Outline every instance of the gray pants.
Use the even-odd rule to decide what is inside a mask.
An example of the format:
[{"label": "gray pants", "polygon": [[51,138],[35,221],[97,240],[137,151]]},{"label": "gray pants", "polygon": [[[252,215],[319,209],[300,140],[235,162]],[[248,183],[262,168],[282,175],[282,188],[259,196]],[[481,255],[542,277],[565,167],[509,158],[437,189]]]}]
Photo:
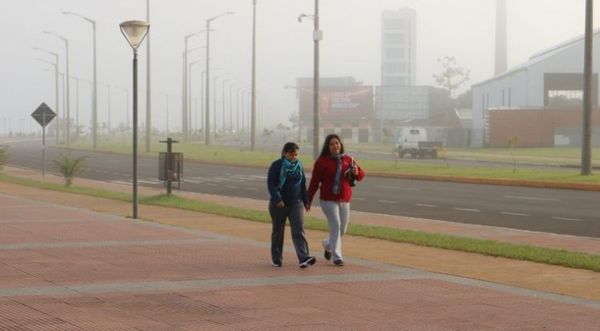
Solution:
[{"label": "gray pants", "polygon": [[299,263],[303,262],[310,256],[309,251],[308,244],[305,238],[304,225],[303,221],[304,213],[304,204],[300,201],[294,205],[278,208],[274,203],[269,203],[269,210],[272,221],[271,250],[272,258],[272,262],[282,262],[282,257],[284,240],[284,236],[286,220],[289,218],[293,243],[295,248]]},{"label": "gray pants", "polygon": [[350,203],[346,202],[326,201],[320,199],[320,206],[328,221],[329,231],[329,237],[323,241],[323,245],[324,249],[331,252],[334,261],[343,259],[341,246],[342,242],[341,238],[346,232],[349,220]]}]

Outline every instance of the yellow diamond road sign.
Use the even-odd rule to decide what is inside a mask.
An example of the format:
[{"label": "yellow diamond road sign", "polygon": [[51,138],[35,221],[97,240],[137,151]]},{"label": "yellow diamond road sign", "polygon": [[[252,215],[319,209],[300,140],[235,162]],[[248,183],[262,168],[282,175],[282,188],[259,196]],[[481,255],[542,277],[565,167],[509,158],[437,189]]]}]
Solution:
[{"label": "yellow diamond road sign", "polygon": [[44,103],[42,103],[31,115],[42,127],[46,127],[56,115],[49,106]]}]

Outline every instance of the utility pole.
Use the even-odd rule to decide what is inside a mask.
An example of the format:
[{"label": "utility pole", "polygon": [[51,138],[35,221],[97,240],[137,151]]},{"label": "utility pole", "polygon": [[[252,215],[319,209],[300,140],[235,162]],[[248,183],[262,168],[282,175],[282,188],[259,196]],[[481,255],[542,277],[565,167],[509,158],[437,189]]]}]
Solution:
[{"label": "utility pole", "polygon": [[252,40],[252,62],[251,93],[251,150],[254,151],[255,150],[256,136],[256,10],[257,0],[253,0],[253,17]]},{"label": "utility pole", "polygon": [[584,80],[583,103],[583,115],[582,140],[581,163],[581,175],[591,175],[591,122],[592,100],[592,72],[593,22],[593,0],[586,0],[586,10],[584,52]]},{"label": "utility pole", "polygon": [[[147,40],[147,80],[146,103],[146,127],[145,152],[150,152],[151,134],[151,94],[151,59],[150,55],[151,45],[151,40],[150,31],[148,30],[146,38]],[[147,0],[147,22],[150,22],[150,0]]]},{"label": "utility pole", "polygon": [[322,34],[319,28],[319,0],[315,0],[314,28],[313,36],[314,42],[314,79],[313,85],[314,91],[314,99],[313,101],[314,113],[313,132],[314,130],[313,145],[313,156],[315,161],[318,157],[319,153],[319,42],[322,38]]}]

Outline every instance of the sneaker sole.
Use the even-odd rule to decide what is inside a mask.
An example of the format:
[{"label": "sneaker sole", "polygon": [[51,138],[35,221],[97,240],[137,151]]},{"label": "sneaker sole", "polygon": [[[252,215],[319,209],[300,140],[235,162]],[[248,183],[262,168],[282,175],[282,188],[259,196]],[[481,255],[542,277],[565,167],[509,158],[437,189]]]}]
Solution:
[{"label": "sneaker sole", "polygon": [[301,268],[305,268],[316,263],[316,258],[312,257],[310,257],[305,261],[301,263],[300,263],[299,267]]}]

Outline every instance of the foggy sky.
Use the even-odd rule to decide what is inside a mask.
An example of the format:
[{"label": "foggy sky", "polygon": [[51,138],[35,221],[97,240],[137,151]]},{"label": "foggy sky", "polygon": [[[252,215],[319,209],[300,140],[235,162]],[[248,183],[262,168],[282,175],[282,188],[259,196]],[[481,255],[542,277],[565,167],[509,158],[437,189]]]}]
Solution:
[{"label": "foggy sky", "polygon": [[[92,79],[92,58],[91,25],[76,17],[61,14],[62,11],[72,11],[96,20],[98,37],[98,82],[114,86],[111,96],[112,127],[125,120],[126,98],[124,88],[131,89],[131,70],[132,51],[117,27],[120,22],[132,19],[146,20],[146,0],[0,0],[0,134],[5,134],[5,123],[10,123],[11,131],[42,131],[29,115],[42,101],[54,106],[54,79],[49,66],[35,59],[53,60],[48,54],[31,49],[41,47],[61,54],[60,70],[64,72],[64,45],[58,38],[43,34],[43,30],[53,31],[70,39],[70,75],[87,80]],[[380,81],[380,18],[383,10],[394,10],[407,6],[417,10],[417,85],[433,85],[432,75],[440,71],[436,58],[448,55],[455,56],[458,63],[471,71],[470,85],[492,77],[493,71],[495,0],[320,0],[321,28],[324,32],[324,39],[321,43],[321,76],[352,76],[368,85],[378,85]],[[251,75],[251,58],[252,0],[150,0],[153,125],[163,130],[165,126],[166,94],[169,95],[169,124],[172,131],[181,126],[181,96],[182,54],[185,35],[205,29],[205,19],[230,10],[236,13],[213,21],[211,37],[211,68],[221,68],[216,74],[226,72],[229,79],[249,88]],[[299,13],[313,14],[314,0],[257,0],[257,85],[263,125],[287,124],[288,116],[298,108],[294,89],[284,89],[284,85],[294,85],[296,77],[312,77],[313,63],[312,20],[297,23]],[[524,61],[534,53],[582,34],[584,30],[584,1],[564,0],[508,0],[508,68]],[[139,51],[140,123],[145,117],[146,41]],[[80,122],[88,125],[90,118],[90,84],[80,83]],[[194,67],[192,89],[199,89],[200,73],[204,68],[204,50],[190,53],[190,61],[202,60]],[[107,120],[107,87],[98,85],[99,123]],[[204,34],[190,39],[190,48],[206,45]],[[71,118],[75,116],[75,84],[71,81]],[[600,16],[597,9],[595,16],[597,28]],[[221,82],[216,89],[221,94]]]}]

